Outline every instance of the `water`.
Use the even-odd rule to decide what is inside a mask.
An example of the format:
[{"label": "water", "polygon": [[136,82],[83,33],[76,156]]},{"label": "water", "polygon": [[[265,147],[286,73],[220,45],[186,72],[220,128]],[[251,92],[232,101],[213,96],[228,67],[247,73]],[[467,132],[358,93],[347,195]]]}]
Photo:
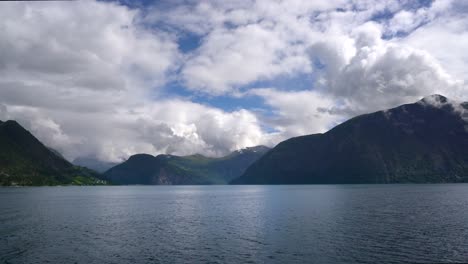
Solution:
[{"label": "water", "polygon": [[468,262],[468,185],[464,184],[448,185],[336,185],[288,186],[180,186],[61,187],[15,188],[0,188],[0,263],[250,263],[391,263]]}]

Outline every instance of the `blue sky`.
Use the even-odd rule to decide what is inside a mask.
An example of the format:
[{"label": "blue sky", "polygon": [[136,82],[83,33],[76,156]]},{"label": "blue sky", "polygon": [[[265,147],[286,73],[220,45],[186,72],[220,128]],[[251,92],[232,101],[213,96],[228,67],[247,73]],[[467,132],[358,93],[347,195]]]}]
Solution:
[{"label": "blue sky", "polygon": [[468,43],[468,6],[463,0],[410,0],[390,1],[358,0],[303,1],[297,0],[181,1],[98,1],[0,3],[1,26],[0,47],[10,52],[0,54],[0,120],[16,119],[42,141],[58,150],[71,160],[77,157],[92,157],[107,161],[119,161],[137,153],[186,155],[196,153],[212,156],[224,155],[236,149],[262,144],[272,146],[290,137],[323,132],[351,117],[416,101],[433,93],[443,94],[455,101],[467,100],[466,77],[468,73],[466,47]]},{"label": "blue sky", "polygon": [[[252,95],[241,97],[227,95],[213,96],[195,92],[186,89],[185,84],[181,79],[176,79],[165,84],[165,97],[177,96],[188,98],[195,102],[208,105],[228,111],[232,111],[240,109],[256,110],[262,109],[267,113],[272,111],[273,109],[264,103],[263,99]],[[274,87],[280,90],[289,91],[312,90],[316,81],[314,74],[306,73],[296,73],[298,74],[274,76],[271,78],[256,80],[245,85],[235,86],[239,90],[248,90],[257,88]],[[156,30],[160,29],[171,32],[176,32],[177,37],[176,40],[179,51],[183,54],[189,54],[196,51],[202,44],[205,34],[199,34],[186,30],[178,25],[172,25],[163,21],[158,21],[155,23],[145,21],[143,24],[148,27]],[[369,17],[368,21],[372,21],[383,24],[387,23],[399,12],[406,10],[416,12],[421,9],[430,8],[432,4],[433,0],[418,0],[416,1],[399,1],[399,8],[383,8],[377,11]],[[186,5],[193,6],[196,1],[113,1],[146,14],[151,12],[155,8],[163,11],[170,10],[175,6],[182,5]],[[382,38],[387,40],[404,37],[411,34],[404,29],[395,32],[382,34]],[[325,67],[320,61],[313,61],[315,70],[319,70]],[[422,21],[411,30],[415,30],[428,21]],[[349,9],[359,10],[360,8],[352,4]],[[237,26],[230,23],[230,28],[235,29]],[[343,7],[336,10],[347,11]]]}]

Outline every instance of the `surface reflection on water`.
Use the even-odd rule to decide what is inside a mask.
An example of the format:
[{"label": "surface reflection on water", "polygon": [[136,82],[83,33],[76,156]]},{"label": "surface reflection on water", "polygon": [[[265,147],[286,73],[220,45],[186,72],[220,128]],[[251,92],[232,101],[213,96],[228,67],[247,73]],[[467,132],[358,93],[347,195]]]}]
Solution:
[{"label": "surface reflection on water", "polygon": [[239,263],[243,262],[264,263],[302,263],[307,262],[326,263],[445,262],[468,262],[468,184],[446,184],[442,185],[331,185],[259,186],[137,186],[79,187],[0,188],[0,260],[5,263],[127,263],[185,263],[190,262]]}]

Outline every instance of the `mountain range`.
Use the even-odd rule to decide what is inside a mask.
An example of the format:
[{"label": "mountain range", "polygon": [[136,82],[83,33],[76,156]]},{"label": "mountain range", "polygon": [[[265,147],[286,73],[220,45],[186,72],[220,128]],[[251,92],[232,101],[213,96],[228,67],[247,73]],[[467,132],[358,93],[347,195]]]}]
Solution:
[{"label": "mountain range", "polygon": [[403,105],[392,109],[358,116],[349,120],[322,134],[316,134],[292,138],[280,143],[248,168],[242,176],[231,182],[235,184],[350,184],[373,183],[427,183],[468,182],[468,102],[459,103],[452,101],[441,95],[431,95],[415,103]]},{"label": "mountain range", "polygon": [[198,154],[187,156],[163,155],[154,156],[147,154],[139,154],[131,156],[128,160],[110,169],[104,173],[104,178],[116,184],[133,184],[156,185],[175,185],[226,184],[241,175],[249,165],[253,163],[267,152],[270,148],[263,146],[256,146],[232,152],[231,154],[220,158],[214,158],[208,157]]},{"label": "mountain range", "polygon": [[54,150],[45,146],[30,133],[15,121],[10,120],[5,122],[0,121],[0,185],[54,185],[65,184],[88,185],[105,184],[106,182],[100,179],[98,174],[93,171],[86,168],[75,166],[70,163]]},{"label": "mountain range", "polygon": [[74,160],[75,164],[85,165],[105,173],[100,174],[90,169],[71,164],[59,152],[47,147],[14,120],[0,122],[0,185],[56,185],[67,184],[90,185],[113,183],[118,184],[228,184],[350,184],[373,183],[427,183],[468,182],[468,102],[456,102],[440,95],[433,95],[424,98],[418,102],[355,117],[337,126],[325,133],[295,137],[282,142],[272,149],[260,146],[235,151],[225,157],[217,158],[208,157],[198,154],[187,156],[137,154],[120,164],[104,163],[92,158],[81,158]]},{"label": "mountain range", "polygon": [[113,162],[109,162],[103,161],[95,157],[91,156],[83,156],[81,157],[76,158],[71,162],[75,165],[88,168],[100,173],[103,173],[109,169],[119,164],[120,163]]}]

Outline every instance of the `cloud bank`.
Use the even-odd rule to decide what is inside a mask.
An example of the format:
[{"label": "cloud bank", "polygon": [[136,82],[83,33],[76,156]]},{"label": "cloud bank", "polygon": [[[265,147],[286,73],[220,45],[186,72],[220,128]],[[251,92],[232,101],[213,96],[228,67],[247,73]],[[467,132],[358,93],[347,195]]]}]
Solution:
[{"label": "cloud bank", "polygon": [[[118,161],[136,153],[168,153],[182,155],[196,153],[219,156],[239,148],[261,144],[273,145],[289,137],[325,131],[349,117],[414,101],[433,93],[440,93],[459,101],[468,100],[466,83],[468,56],[464,50],[468,41],[466,13],[468,6],[461,1],[354,1],[336,0],[324,2],[304,1],[232,1],[213,1],[164,2],[149,6],[128,7],[119,3],[90,1],[60,2],[0,3],[0,98],[0,120],[16,119],[46,144],[58,150],[71,160],[81,156],[90,156],[107,161]],[[209,103],[218,97],[240,103],[233,109]]]}]

